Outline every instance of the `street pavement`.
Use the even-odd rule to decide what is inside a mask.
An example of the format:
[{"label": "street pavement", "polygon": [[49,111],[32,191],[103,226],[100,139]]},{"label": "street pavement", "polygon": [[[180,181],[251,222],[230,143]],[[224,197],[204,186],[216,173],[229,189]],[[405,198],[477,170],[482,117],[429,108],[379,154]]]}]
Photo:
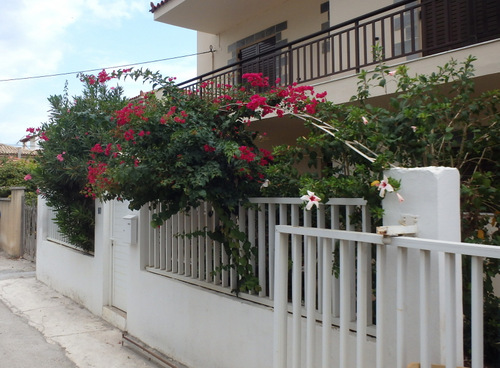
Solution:
[{"label": "street pavement", "polygon": [[0,251],[0,368],[155,368],[162,367],[129,347],[122,344],[122,332],[73,301],[49,288],[35,278],[35,264],[27,260],[8,258],[4,252]]}]

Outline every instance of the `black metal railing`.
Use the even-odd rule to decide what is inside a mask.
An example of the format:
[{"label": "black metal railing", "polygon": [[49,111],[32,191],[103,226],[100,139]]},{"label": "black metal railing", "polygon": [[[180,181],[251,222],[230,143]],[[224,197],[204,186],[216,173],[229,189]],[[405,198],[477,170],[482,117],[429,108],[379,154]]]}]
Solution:
[{"label": "black metal railing", "polygon": [[[493,2],[485,11],[475,0],[467,0],[470,7],[454,8],[455,0],[424,1],[404,0],[399,2],[333,26],[323,31],[314,33],[252,57],[230,64],[181,83],[177,85],[194,93],[202,93],[207,97],[214,97],[222,93],[219,86],[239,84],[242,74],[249,72],[263,72],[266,77],[280,79],[279,85],[289,85],[295,83],[304,83],[343,73],[355,72],[374,64],[413,56],[418,57],[448,50],[500,37],[500,22],[494,20],[500,18],[500,3]],[[483,19],[487,15],[489,20],[483,28],[477,27],[477,33],[469,25],[479,23],[479,18]],[[459,36],[452,32],[442,32],[443,29],[460,29]],[[471,7],[479,10],[471,16],[467,11]],[[375,56],[374,49],[378,45],[379,54]],[[457,11],[462,21],[457,24]],[[431,38],[436,33],[439,37]],[[199,88],[205,83],[206,88]],[[269,82],[274,85],[274,79]]]},{"label": "black metal railing", "polygon": [[[230,64],[181,83],[177,86],[198,93],[217,94],[218,86],[238,84],[241,80],[241,75],[247,71],[261,70],[260,66],[265,65],[265,69],[269,71],[271,65],[273,77],[280,80],[279,84],[284,85],[307,82],[342,73],[356,71],[380,61],[385,61],[422,53],[422,49],[419,40],[419,14],[420,4],[413,0],[406,0],[380,9],[301,38],[253,57]],[[375,60],[373,50],[374,45],[380,45],[382,50],[381,60]],[[199,87],[204,83],[209,85],[202,89]],[[213,92],[209,89],[214,86]]]}]

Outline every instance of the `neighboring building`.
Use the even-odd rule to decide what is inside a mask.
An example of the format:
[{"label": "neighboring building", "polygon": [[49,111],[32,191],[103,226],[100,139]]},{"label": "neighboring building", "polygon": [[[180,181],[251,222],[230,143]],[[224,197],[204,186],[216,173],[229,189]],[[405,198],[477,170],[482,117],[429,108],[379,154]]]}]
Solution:
[{"label": "neighboring building", "polygon": [[18,147],[12,146],[5,144],[0,143],[0,157],[19,158],[27,158],[32,157],[36,154],[36,150],[25,148],[27,147]]}]

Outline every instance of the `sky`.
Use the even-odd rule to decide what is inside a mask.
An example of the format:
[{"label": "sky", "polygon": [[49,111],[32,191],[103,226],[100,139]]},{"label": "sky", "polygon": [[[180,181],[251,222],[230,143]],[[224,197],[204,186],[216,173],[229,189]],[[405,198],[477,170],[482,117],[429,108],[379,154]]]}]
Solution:
[{"label": "sky", "polygon": [[[39,126],[48,120],[49,96],[62,94],[67,80],[70,96],[81,95],[82,85],[74,73],[62,76],[6,81],[5,80],[71,72],[125,65],[170,58],[176,59],[135,66],[161,72],[165,76],[175,77],[180,82],[196,76],[196,56],[176,58],[196,53],[196,32],[154,21],[153,15],[150,11],[150,0],[0,0],[0,143],[20,146],[19,140],[26,136],[26,129]],[[141,90],[149,90],[141,83],[121,82],[127,97],[137,96]]]}]

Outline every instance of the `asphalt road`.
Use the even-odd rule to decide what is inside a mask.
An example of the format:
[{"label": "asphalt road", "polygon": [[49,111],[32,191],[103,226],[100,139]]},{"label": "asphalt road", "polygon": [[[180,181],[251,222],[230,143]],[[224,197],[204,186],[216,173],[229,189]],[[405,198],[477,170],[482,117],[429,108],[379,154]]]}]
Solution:
[{"label": "asphalt road", "polygon": [[65,354],[65,350],[58,345],[47,342],[42,334],[35,328],[29,325],[26,320],[10,311],[8,307],[0,300],[0,368],[75,368],[76,366]]}]

